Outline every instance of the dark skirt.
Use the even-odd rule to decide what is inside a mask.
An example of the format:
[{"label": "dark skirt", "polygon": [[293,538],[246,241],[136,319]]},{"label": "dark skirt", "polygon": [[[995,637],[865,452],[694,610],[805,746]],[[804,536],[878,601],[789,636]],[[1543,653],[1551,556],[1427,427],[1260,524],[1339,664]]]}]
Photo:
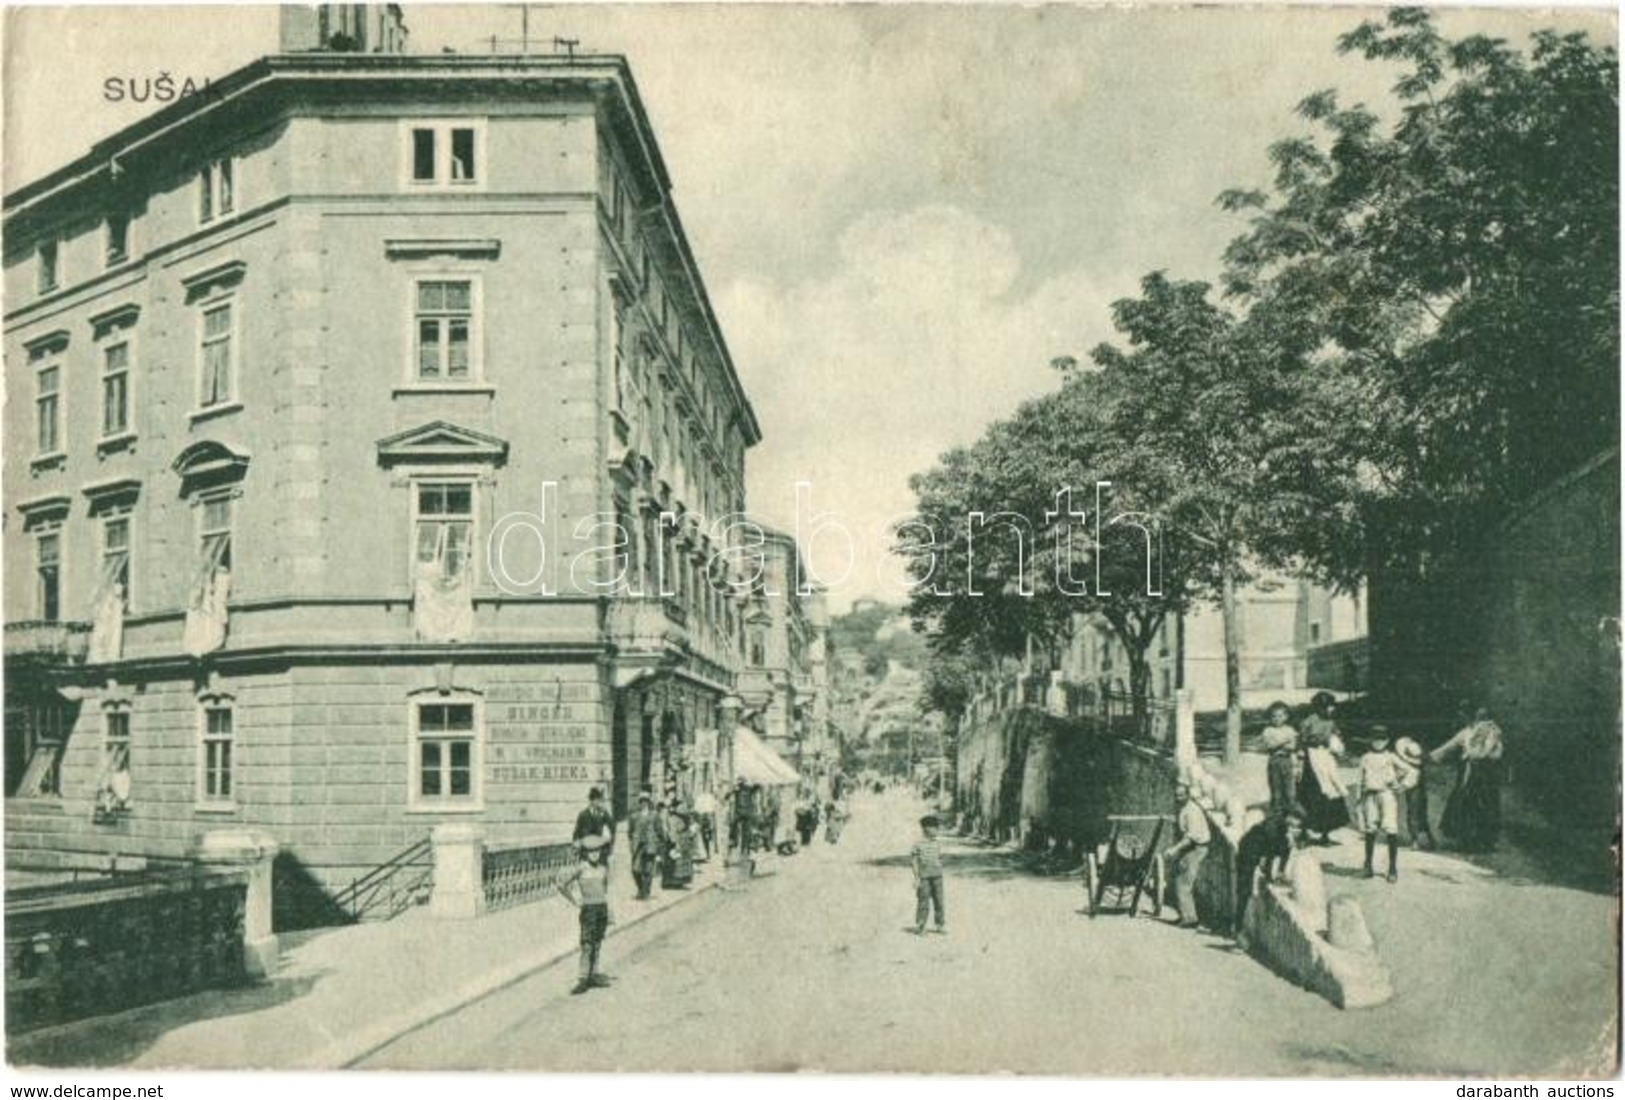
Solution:
[{"label": "dark skirt", "polygon": [[580,942],[582,946],[589,947],[601,944],[605,937],[608,925],[609,910],[607,904],[583,904],[579,912],[580,933],[581,937]]},{"label": "dark skirt", "polygon": [[1440,822],[1440,831],[1466,851],[1481,851],[1493,848],[1498,841],[1501,822],[1500,792],[1501,780],[1501,761],[1476,760],[1464,764],[1462,778],[1447,800]]},{"label": "dark skirt", "polygon": [[1350,824],[1349,808],[1345,799],[1325,792],[1313,770],[1306,766],[1298,787],[1298,798],[1303,808],[1305,828],[1311,832],[1326,834]]}]

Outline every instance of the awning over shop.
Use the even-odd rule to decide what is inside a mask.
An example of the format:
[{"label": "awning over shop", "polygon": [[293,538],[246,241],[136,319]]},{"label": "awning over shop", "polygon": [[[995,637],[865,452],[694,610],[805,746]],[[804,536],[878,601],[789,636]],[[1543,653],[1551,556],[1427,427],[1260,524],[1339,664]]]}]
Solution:
[{"label": "awning over shop", "polygon": [[798,784],[800,780],[799,774],[752,731],[742,725],[736,728],[734,735],[734,776],[764,786],[777,786]]}]

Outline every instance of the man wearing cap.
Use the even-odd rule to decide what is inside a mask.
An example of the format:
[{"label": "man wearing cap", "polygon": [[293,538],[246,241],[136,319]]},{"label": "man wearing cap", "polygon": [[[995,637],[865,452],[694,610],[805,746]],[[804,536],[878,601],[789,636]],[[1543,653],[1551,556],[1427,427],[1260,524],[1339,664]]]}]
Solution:
[{"label": "man wearing cap", "polygon": [[654,877],[666,846],[659,815],[655,811],[651,794],[646,790],[638,795],[638,808],[628,820],[628,832],[631,855],[631,869],[637,888],[637,900],[649,900]]},{"label": "man wearing cap", "polygon": [[[1211,828],[1205,812],[1192,798],[1189,784],[1179,783],[1175,789],[1177,810],[1176,825],[1178,840],[1163,853],[1165,863],[1170,869],[1179,915],[1179,927],[1196,928],[1199,923],[1195,901],[1194,889],[1212,839]],[[1162,899],[1157,898],[1159,907]]]},{"label": "man wearing cap", "polygon": [[1364,834],[1364,855],[1363,878],[1374,878],[1373,859],[1379,833],[1386,838],[1388,853],[1388,882],[1397,881],[1398,790],[1402,789],[1403,779],[1400,761],[1390,750],[1389,732],[1385,726],[1372,726],[1370,748],[1361,758],[1360,771],[1361,781],[1360,826]]}]

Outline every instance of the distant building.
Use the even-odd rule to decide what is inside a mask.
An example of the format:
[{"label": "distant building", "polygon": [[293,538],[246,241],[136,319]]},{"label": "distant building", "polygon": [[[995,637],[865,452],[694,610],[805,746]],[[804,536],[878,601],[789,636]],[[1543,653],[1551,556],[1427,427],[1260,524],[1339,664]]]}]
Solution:
[{"label": "distant building", "polygon": [[[664,163],[626,60],[619,57],[404,55],[394,6],[285,13],[288,53],[259,60],[100,142],[84,157],[7,195],[4,205],[6,838],[11,865],[128,854],[180,855],[205,828],[264,827],[318,885],[340,886],[452,820],[483,823],[493,846],[560,841],[591,784],[608,784],[620,810],[642,784],[687,784],[725,764],[714,731],[743,659],[743,606],[728,589],[704,582],[719,547],[705,520],[743,510],[745,453],[760,437],[676,212]],[[614,518],[628,539],[588,526]]]},{"label": "distant building", "polygon": [[763,538],[759,552],[762,569],[745,612],[745,661],[737,683],[744,719],[760,732],[766,744],[793,766],[810,776],[819,775],[834,763],[828,739],[829,701],[826,641],[828,618],[824,590],[809,583],[801,551],[791,535],[757,524]]},{"label": "distant building", "polygon": [[[1342,595],[1297,580],[1268,579],[1241,589],[1239,603],[1241,689],[1248,706],[1265,705],[1272,694],[1296,698],[1317,687],[1351,692],[1364,690],[1366,632],[1364,594]],[[1153,698],[1169,699],[1181,688],[1190,690],[1197,711],[1222,710],[1227,704],[1223,619],[1219,609],[1205,606],[1166,623],[1147,653],[1151,673],[1150,692]],[[1097,616],[1078,615],[1058,670],[1063,680],[1126,695],[1130,688],[1127,652],[1105,621]]]}]

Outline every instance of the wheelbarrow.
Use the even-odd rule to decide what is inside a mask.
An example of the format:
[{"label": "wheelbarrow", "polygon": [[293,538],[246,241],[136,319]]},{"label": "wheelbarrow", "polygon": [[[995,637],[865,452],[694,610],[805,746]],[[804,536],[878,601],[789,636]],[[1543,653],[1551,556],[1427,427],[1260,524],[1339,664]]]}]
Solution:
[{"label": "wheelbarrow", "polygon": [[1092,918],[1101,912],[1126,910],[1131,917],[1138,913],[1143,899],[1149,902],[1151,916],[1160,914],[1164,888],[1164,872],[1159,845],[1163,830],[1170,820],[1164,815],[1109,815],[1106,841],[1085,853],[1083,879],[1088,915]]}]

